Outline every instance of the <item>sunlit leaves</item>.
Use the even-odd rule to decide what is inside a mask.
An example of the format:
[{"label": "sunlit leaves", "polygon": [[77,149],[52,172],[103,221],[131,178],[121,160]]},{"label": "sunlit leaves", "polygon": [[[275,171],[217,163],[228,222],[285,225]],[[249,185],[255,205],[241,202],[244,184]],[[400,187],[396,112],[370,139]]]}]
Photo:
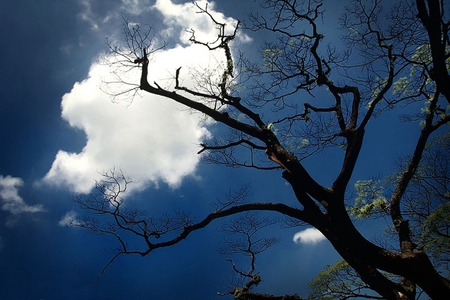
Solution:
[{"label": "sunlit leaves", "polygon": [[408,77],[401,77],[394,83],[393,88],[393,95],[402,94],[409,94],[409,95],[413,94],[413,91],[409,89],[410,83],[410,81]]},{"label": "sunlit leaves", "polygon": [[412,56],[412,60],[416,62],[418,64],[422,64],[420,63],[426,64],[430,63],[432,58],[431,57],[431,51],[430,46],[429,44],[425,44],[417,47],[415,52]]},{"label": "sunlit leaves", "polygon": [[267,125],[267,129],[271,130],[275,135],[277,135],[278,129],[276,128],[275,127],[273,123],[271,123]]},{"label": "sunlit leaves", "polygon": [[310,141],[308,139],[304,138],[291,138],[289,139],[288,139],[283,143],[287,150],[293,152],[303,149],[304,149],[310,145]]},{"label": "sunlit leaves", "polygon": [[388,78],[381,78],[377,77],[375,80],[375,84],[371,91],[370,101],[368,103],[368,109],[372,106],[374,101],[380,94],[384,87],[388,82]]},{"label": "sunlit leaves", "polygon": [[[431,214],[428,217],[422,226],[424,232],[422,237],[421,242],[425,244],[425,250],[430,252],[434,257],[448,257],[450,253],[450,203],[443,204]],[[447,269],[450,262],[445,260],[440,262],[442,264],[444,261],[447,265]],[[447,196],[450,200],[450,192],[447,190]]]},{"label": "sunlit leaves", "polygon": [[314,278],[309,284],[309,286],[312,291],[308,299],[326,300],[339,299],[344,299],[352,295],[351,297],[365,296],[366,294],[368,286],[362,282],[355,271],[351,268],[345,260],[341,260],[332,265],[329,265]]},{"label": "sunlit leaves", "polygon": [[281,54],[282,54],[282,50],[278,48],[270,48],[263,50],[262,54],[263,54],[264,63],[263,66],[265,71],[274,71],[278,70],[277,61]]},{"label": "sunlit leaves", "polygon": [[368,218],[377,214],[383,213],[386,207],[387,201],[385,197],[383,196],[384,188],[381,186],[379,181],[367,180],[359,180],[354,184],[355,191],[357,195],[354,205],[348,208],[349,213],[356,219],[364,219]]},{"label": "sunlit leaves", "polygon": [[418,244],[427,252],[435,265],[444,268],[446,276],[450,276],[450,170],[450,163],[449,159],[450,147],[450,134],[449,133],[436,137],[426,146],[423,159],[409,188],[405,198],[406,202],[405,215],[407,215],[411,225],[417,235]]},{"label": "sunlit leaves", "polygon": [[[422,93],[428,93],[436,89],[435,84],[430,75],[433,71],[431,48],[429,44],[424,44],[416,47],[409,59],[410,63],[409,73],[406,73],[407,76],[402,76],[395,81],[393,87],[393,96],[408,97]],[[446,65],[448,70],[450,70],[450,57],[447,55]],[[446,51],[450,53],[450,47],[446,47]]]}]

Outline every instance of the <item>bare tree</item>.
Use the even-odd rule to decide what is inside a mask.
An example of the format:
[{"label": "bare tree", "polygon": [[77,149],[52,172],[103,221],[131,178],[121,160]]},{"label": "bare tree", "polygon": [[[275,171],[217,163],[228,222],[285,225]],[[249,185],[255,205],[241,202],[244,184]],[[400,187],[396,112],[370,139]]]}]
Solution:
[{"label": "bare tree", "polygon": [[[268,41],[263,52],[263,67],[248,60],[241,60],[247,72],[241,75],[230,47],[241,26],[239,22],[231,33],[225,30],[225,25],[217,21],[207,8],[198,6],[199,12],[208,15],[218,30],[218,38],[214,41],[199,41],[192,30],[191,41],[223,54],[225,63],[218,83],[204,80],[215,86],[183,86],[180,79],[181,66],[175,72],[175,88],[169,89],[148,81],[150,45],[142,42],[140,34],[128,33],[128,53],[116,48],[112,50],[140,68],[141,77],[138,89],[142,91],[175,101],[203,114],[231,129],[231,134],[211,144],[202,143],[200,152],[205,152],[210,161],[233,166],[243,166],[264,170],[281,169],[283,178],[290,184],[298,203],[250,202],[230,201],[198,221],[182,214],[155,220],[142,217],[138,211],[122,211],[118,197],[125,187],[112,190],[101,188],[101,201],[95,198],[78,201],[85,207],[113,217],[114,221],[108,228],[98,231],[96,225],[90,226],[88,220],[82,226],[100,233],[107,232],[116,236],[122,244],[118,254],[134,254],[147,255],[156,249],[171,246],[186,238],[191,233],[207,226],[214,220],[249,211],[270,211],[310,225],[318,229],[367,286],[385,299],[415,299],[417,286],[433,299],[446,299],[450,297],[450,281],[439,273],[424,250],[415,246],[408,221],[404,216],[402,203],[406,190],[413,180],[430,136],[450,121],[450,116],[444,108],[450,103],[449,50],[449,28],[448,9],[443,0],[396,0],[387,14],[383,14],[380,1],[353,0],[346,8],[340,23],[348,30],[343,41],[351,51],[340,52],[335,48],[322,46],[326,38],[320,31],[320,19],[325,17],[322,1],[268,0],[262,2],[262,13],[251,16],[251,23],[246,26],[249,30],[264,31],[274,37]],[[386,207],[398,238],[398,250],[386,249],[369,241],[356,229],[346,208],[345,195],[361,151],[369,121],[387,109],[418,103],[424,104],[424,108],[415,115],[404,116],[410,120],[420,120],[422,127],[414,149],[386,203]],[[340,171],[330,186],[326,187],[315,180],[302,163],[303,159],[325,148],[334,146],[343,147],[344,153]],[[129,250],[122,240],[120,231],[140,236],[144,242],[143,250]],[[250,95],[241,98],[233,87],[239,79],[252,84]],[[240,149],[249,154],[248,159],[236,154]],[[262,112],[273,111],[263,119]],[[328,90],[328,95],[320,94],[320,90]],[[305,102],[307,96],[316,103]]]},{"label": "bare tree", "polygon": [[[251,299],[277,299],[277,297],[272,295],[266,295],[254,292],[252,289],[258,285],[262,280],[260,274],[256,270],[256,256],[265,251],[276,243],[278,239],[274,237],[260,237],[259,234],[265,228],[278,223],[278,220],[272,219],[268,217],[260,217],[257,212],[247,212],[242,215],[228,221],[222,225],[220,231],[227,233],[230,236],[234,236],[234,238],[228,238],[224,240],[224,246],[218,251],[225,255],[243,255],[249,259],[249,266],[248,270],[244,270],[236,265],[232,259],[226,259],[231,263],[233,271],[238,278],[237,279],[227,293],[218,293],[221,295],[232,295],[234,299],[250,300]],[[278,296],[279,299],[301,299],[297,296],[287,296]]]}]

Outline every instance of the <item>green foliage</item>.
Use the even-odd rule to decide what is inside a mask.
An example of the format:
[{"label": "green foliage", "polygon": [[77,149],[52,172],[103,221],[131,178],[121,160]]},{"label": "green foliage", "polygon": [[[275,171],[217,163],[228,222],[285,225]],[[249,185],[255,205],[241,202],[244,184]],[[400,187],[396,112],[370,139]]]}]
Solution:
[{"label": "green foliage", "polygon": [[[414,53],[411,57],[412,64],[408,75],[398,78],[393,85],[393,95],[401,97],[409,97],[420,93],[424,88],[427,90],[432,91],[436,89],[435,83],[429,76],[425,80],[425,86],[417,85],[417,82],[423,82],[417,79],[427,73],[424,69],[430,68],[432,63],[431,47],[428,43],[417,47]],[[443,119],[448,115],[450,108],[448,107],[445,109],[441,109],[437,111]],[[429,113],[429,104],[433,99],[431,98],[426,101],[424,108],[422,109],[422,113]],[[446,61],[446,67],[450,72],[450,57],[448,57]],[[446,52],[450,53],[450,46],[446,46]],[[425,123],[421,123],[422,128]]]},{"label": "green foliage", "polygon": [[[430,70],[432,62],[431,47],[429,44],[424,44],[417,47],[411,57],[411,66],[408,73],[404,76],[397,79],[393,84],[393,88],[392,95],[401,98],[405,98],[414,96],[424,92],[431,94],[436,89],[435,82],[427,75]],[[424,114],[429,113],[429,104],[434,99],[430,98],[426,102],[421,112]],[[440,109],[435,111],[444,119],[448,113],[449,109]],[[450,56],[446,61],[447,69],[450,70]],[[425,126],[425,123],[422,119],[420,123],[421,128]],[[450,47],[447,46],[446,51],[450,53]],[[418,84],[418,82],[424,82],[424,84]],[[428,76],[425,78],[422,76]]]},{"label": "green foliage", "polygon": [[[424,231],[421,240],[421,244],[425,245],[424,249],[434,257],[440,257],[444,256],[448,257],[450,253],[450,203],[443,204],[432,213],[428,217],[422,226]],[[449,261],[445,261],[447,266],[443,266],[448,268]],[[450,197],[450,192],[448,192],[447,197]],[[439,265],[443,265],[442,260]],[[446,275],[450,278],[449,274]]]},{"label": "green foliage", "polygon": [[262,51],[263,56],[264,62],[263,66],[266,72],[267,71],[274,71],[278,70],[277,62],[278,58],[282,55],[282,50],[278,48],[269,48]]},{"label": "green foliage", "polygon": [[340,260],[332,265],[328,265],[323,271],[319,272],[317,276],[308,284],[312,292],[307,299],[324,300],[341,299],[350,295],[354,297],[360,296],[363,297],[368,286],[359,278],[357,274],[348,264],[345,260]]},{"label": "green foliage", "polygon": [[414,91],[410,89],[410,80],[407,76],[399,78],[394,84],[393,87],[393,95],[402,94],[407,95],[411,95],[415,92]]},{"label": "green foliage", "polygon": [[431,62],[432,61],[431,52],[431,48],[429,44],[425,44],[417,47],[414,54],[411,57],[413,61],[417,64],[427,64]]},{"label": "green foliage", "polygon": [[434,138],[427,146],[425,150],[423,160],[418,169],[407,195],[407,212],[414,228],[419,234],[417,238],[419,243],[430,256],[433,262],[446,276],[450,278],[450,176],[450,133],[445,134]]},{"label": "green foliage", "polygon": [[[429,44],[423,44],[425,45],[418,46],[415,51],[411,58],[414,63],[410,71],[410,75],[412,76],[416,73],[416,69],[418,66],[431,64],[432,61],[431,48]],[[447,68],[447,70],[450,70],[450,58],[447,58],[446,62]],[[450,52],[450,46],[446,46],[446,53]]]},{"label": "green foliage", "polygon": [[362,219],[366,219],[376,214],[384,213],[387,204],[387,200],[383,195],[384,189],[381,185],[379,187],[380,181],[366,180],[360,180],[355,183],[354,187],[357,194],[354,205],[348,207],[348,211],[354,218],[358,220]]},{"label": "green foliage", "polygon": [[377,77],[375,80],[374,86],[371,91],[370,101],[369,101],[367,105],[367,109],[371,108],[372,104],[373,106],[373,101],[377,98],[384,87],[387,83],[388,82],[388,78],[381,78]]},{"label": "green foliage", "polygon": [[312,293],[309,297],[309,299],[319,299],[324,300],[329,299],[333,299],[333,297],[327,294],[328,291],[333,290],[339,290],[345,287],[348,284],[342,282],[339,284],[333,281],[339,277],[339,273],[349,267],[345,260],[341,260],[336,263],[332,265],[327,265],[325,269],[318,273],[318,275],[309,283],[309,287],[312,289]]},{"label": "green foliage", "polygon": [[293,138],[286,140],[284,143],[285,148],[289,151],[293,152],[306,148],[310,143],[308,139],[302,138]]},{"label": "green foliage", "polygon": [[267,125],[267,129],[271,130],[275,135],[277,135],[278,129],[276,129],[273,123],[271,123]]},{"label": "green foliage", "polygon": [[298,42],[296,38],[292,38],[288,41],[287,46],[291,48],[297,47],[296,46]]}]

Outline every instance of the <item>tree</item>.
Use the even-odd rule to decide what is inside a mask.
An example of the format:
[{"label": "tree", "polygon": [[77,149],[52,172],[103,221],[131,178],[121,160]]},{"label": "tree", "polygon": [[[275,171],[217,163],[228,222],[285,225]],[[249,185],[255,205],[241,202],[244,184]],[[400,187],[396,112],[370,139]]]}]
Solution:
[{"label": "tree", "polygon": [[[154,45],[138,31],[126,31],[127,49],[112,47],[120,65],[140,68],[141,82],[135,87],[142,91],[175,101],[203,114],[231,130],[229,136],[218,138],[211,144],[201,144],[201,151],[207,161],[225,165],[247,167],[263,170],[282,170],[282,176],[292,188],[298,203],[245,202],[239,194],[217,206],[215,210],[198,222],[183,212],[155,219],[146,217],[141,211],[124,209],[120,198],[129,182],[123,174],[107,173],[107,182],[98,185],[99,195],[76,200],[84,207],[112,217],[112,222],[102,226],[96,219],[84,219],[74,225],[88,228],[96,233],[107,233],[118,237],[120,247],[115,257],[122,254],[137,254],[146,256],[156,249],[171,246],[188,237],[190,233],[208,226],[212,221],[241,213],[256,211],[273,212],[290,218],[293,222],[306,223],[318,229],[328,240],[365,285],[385,299],[415,299],[417,286],[433,299],[446,299],[450,297],[450,281],[440,274],[425,250],[417,247],[404,210],[405,193],[414,180],[429,137],[450,122],[447,108],[450,103],[450,76],[448,72],[450,51],[448,10],[443,0],[400,0],[395,2],[387,14],[383,14],[380,1],[353,0],[346,8],[340,24],[348,31],[343,40],[349,52],[336,47],[324,47],[325,36],[321,33],[320,20],[326,16],[321,0],[309,0],[302,4],[292,0],[262,0],[262,13],[249,16],[251,23],[244,27],[252,31],[264,31],[268,38],[263,54],[263,64],[242,58],[237,60],[231,45],[242,25],[239,21],[231,33],[204,7],[198,6],[199,12],[208,15],[218,30],[218,38],[214,41],[197,40],[194,29],[190,41],[224,55],[224,63],[216,77],[203,78],[204,85],[183,86],[180,79],[182,66],[175,71],[175,87],[163,88],[157,82],[148,83],[149,57]],[[411,121],[419,121],[422,127],[414,149],[400,174],[393,190],[386,199],[385,207],[395,230],[399,246],[394,250],[385,248],[366,239],[356,228],[346,206],[346,194],[363,145],[369,121],[389,109],[407,106],[418,109],[417,114],[404,117]],[[340,147],[344,151],[340,171],[330,186],[326,187],[312,177],[303,162],[306,158],[329,147]],[[137,235],[146,245],[145,251],[129,249],[121,237],[122,232]],[[239,85],[244,83],[249,92],[240,97]],[[258,297],[249,292],[246,299],[271,299]],[[251,154],[243,159],[242,149]],[[313,102],[304,102],[308,95]]]},{"label": "tree", "polygon": [[333,264],[328,266],[315,277],[309,284],[312,291],[310,298],[313,299],[344,299],[353,298],[384,299],[383,297],[371,294],[370,293],[370,287],[361,280],[358,275],[343,259]]},{"label": "tree", "polygon": [[[404,198],[403,214],[407,216],[413,238],[428,254],[436,267],[446,279],[450,277],[449,266],[449,246],[450,238],[448,234],[449,222],[448,208],[450,176],[450,165],[448,153],[450,153],[450,134],[433,137],[424,150],[423,157],[414,176],[405,193]],[[329,265],[312,280],[310,284],[313,299],[358,298],[376,299],[378,297],[371,294],[367,285],[359,279],[357,275],[345,261],[342,260],[333,265]],[[355,183],[357,197],[354,205],[349,207],[350,212],[356,219],[389,218],[389,213],[386,209],[384,194],[384,189],[379,181],[369,180]],[[387,187],[395,186],[402,173],[395,173],[386,179],[383,185]],[[408,159],[400,159],[399,170],[403,170]],[[387,228],[387,239],[395,238],[393,232]]]},{"label": "tree", "polygon": [[450,147],[450,134],[447,133],[442,136],[438,136],[432,139],[429,144],[425,147],[423,158],[413,179],[405,194],[404,201],[405,202],[404,213],[409,218],[412,231],[415,235],[415,240],[426,250],[434,264],[448,279],[450,276],[450,268],[449,264],[450,260],[449,210],[450,188],[450,163],[449,159]]}]

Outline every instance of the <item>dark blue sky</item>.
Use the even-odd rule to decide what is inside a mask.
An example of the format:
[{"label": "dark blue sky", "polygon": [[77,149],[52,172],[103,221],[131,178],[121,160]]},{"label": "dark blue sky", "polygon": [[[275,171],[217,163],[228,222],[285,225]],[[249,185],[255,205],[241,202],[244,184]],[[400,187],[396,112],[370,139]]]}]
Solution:
[{"label": "dark blue sky", "polygon": [[[294,203],[293,195],[277,171],[268,173],[200,164],[195,153],[199,142],[221,130],[212,125],[198,123],[201,117],[183,112],[175,104],[167,104],[161,99],[136,97],[131,104],[125,101],[114,103],[101,89],[102,78],[108,78],[108,69],[97,63],[99,55],[106,50],[105,38],[120,39],[122,16],[133,22],[152,25],[169,37],[168,49],[155,58],[152,77],[166,79],[189,56],[189,65],[213,68],[216,61],[206,59],[185,41],[185,30],[202,23],[184,1],[159,1],[159,6],[149,9],[156,1],[104,1],[0,0],[0,146],[0,300],[77,299],[220,299],[216,294],[223,291],[232,272],[226,257],[217,253],[223,236],[217,232],[218,223],[193,234],[188,239],[173,247],[159,250],[144,258],[129,256],[120,257],[93,287],[93,282],[111,256],[105,250],[115,247],[115,240],[105,236],[94,236],[83,230],[61,226],[61,221],[68,213],[77,216],[83,214],[79,207],[70,201],[72,194],[89,192],[99,171],[118,166],[138,182],[130,202],[153,212],[162,212],[180,208],[192,210],[200,218],[211,210],[210,203],[230,188],[252,182],[254,200]],[[257,266],[264,281],[259,290],[263,292],[307,294],[306,285],[315,273],[339,258],[327,241],[293,243],[293,235],[306,228],[281,229],[276,225],[265,234],[278,236],[282,241],[260,257]],[[396,155],[405,149],[412,149],[412,142],[419,130],[417,124],[401,124],[386,132],[388,118],[380,118],[373,121],[354,179],[369,179],[373,176],[383,176],[392,171]],[[244,18],[249,11],[258,7],[253,1],[219,1],[215,8],[227,18]],[[306,162],[313,175],[327,185],[335,174],[323,171],[330,163],[338,169],[340,156],[323,156]],[[248,53],[260,47],[263,37],[248,32],[237,40]],[[334,21],[339,12],[339,5],[329,6]],[[197,32],[206,36],[213,31],[202,27]],[[332,33],[336,25],[325,26],[324,31]],[[363,232],[373,235],[372,228],[362,227]]]}]

